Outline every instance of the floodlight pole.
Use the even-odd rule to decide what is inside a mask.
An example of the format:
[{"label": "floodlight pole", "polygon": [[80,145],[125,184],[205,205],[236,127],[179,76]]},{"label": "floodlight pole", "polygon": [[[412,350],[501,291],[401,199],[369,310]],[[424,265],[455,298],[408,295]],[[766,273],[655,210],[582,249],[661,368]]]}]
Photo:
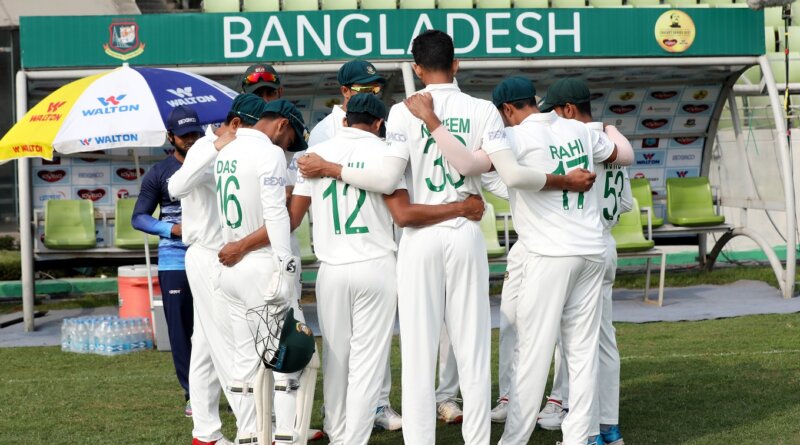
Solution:
[{"label": "floodlight pole", "polygon": [[[24,328],[25,332],[31,332],[35,331],[34,316],[34,292],[35,288],[33,255],[34,245],[32,225],[32,216],[30,158],[19,158],[17,162],[18,178],[18,196],[20,239],[21,282]],[[18,71],[16,75],[16,121],[19,122],[25,115],[27,111],[27,79],[25,71]]]}]

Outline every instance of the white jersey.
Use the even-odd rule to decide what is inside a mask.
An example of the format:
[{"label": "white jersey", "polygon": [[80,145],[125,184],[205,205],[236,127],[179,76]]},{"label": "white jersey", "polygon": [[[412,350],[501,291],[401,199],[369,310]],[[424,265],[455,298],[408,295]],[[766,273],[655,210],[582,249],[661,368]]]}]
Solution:
[{"label": "white jersey", "polygon": [[214,172],[213,164],[218,153],[213,144],[217,138],[213,131],[213,127],[209,126],[204,137],[198,139],[187,153],[183,165],[168,181],[168,189],[171,199],[175,200],[180,199],[182,210],[182,242],[186,245],[198,244],[209,249],[220,249],[222,245],[221,229],[217,210]]},{"label": "white jersey", "polygon": [[[463,177],[444,159],[430,133],[422,121],[413,116],[403,102],[392,107],[387,120],[387,140],[391,145],[390,155],[408,160],[410,169],[409,190],[413,203],[433,205],[456,202],[466,199],[469,194],[481,194],[481,176]],[[502,120],[496,108],[488,101],[475,98],[461,92],[456,83],[428,85],[423,91],[431,93],[435,112],[445,128],[464,144],[466,150],[474,151],[482,148],[488,152],[509,148]],[[465,222],[466,218],[456,218],[437,224],[437,226],[456,227]]]},{"label": "white jersey", "polygon": [[215,172],[218,212],[222,227],[222,238],[225,243],[241,240],[265,225],[270,239],[270,246],[257,250],[266,253],[276,252],[282,257],[290,255],[289,236],[289,219],[286,204],[286,161],[283,149],[274,145],[263,132],[249,128],[239,128],[236,134],[236,139],[227,145],[218,155],[215,164]]},{"label": "white jersey", "polygon": [[[596,192],[579,193],[563,191],[543,190],[538,192],[516,189],[511,201],[514,224],[520,239],[528,251],[544,256],[573,256],[600,255],[605,251],[600,204]],[[565,174],[576,168],[585,168],[593,172],[594,164],[606,160],[613,152],[614,146],[609,139],[590,129],[583,123],[558,117],[555,112],[532,114],[517,126],[508,129],[509,139],[519,163],[551,174]]]},{"label": "white jersey", "polygon": [[[311,197],[311,209],[313,216],[313,237],[315,254],[324,263],[339,265],[380,258],[396,251],[391,216],[381,194],[362,190],[332,178],[304,179],[300,174],[293,194]],[[353,128],[342,128],[334,138],[308,148],[308,152],[317,154],[328,161],[356,168],[367,168],[372,165],[379,165],[389,149],[387,145],[373,134]],[[397,188],[405,188],[402,178]]]},{"label": "white jersey", "polygon": [[[597,179],[595,185],[592,190],[596,192],[601,204],[601,221],[605,230],[607,231],[617,224],[620,214],[630,210],[632,207],[633,200],[628,172],[626,167],[602,163],[597,163],[595,167],[597,175]],[[599,133],[601,137],[605,137],[603,122],[593,122],[586,125],[592,130]]]}]

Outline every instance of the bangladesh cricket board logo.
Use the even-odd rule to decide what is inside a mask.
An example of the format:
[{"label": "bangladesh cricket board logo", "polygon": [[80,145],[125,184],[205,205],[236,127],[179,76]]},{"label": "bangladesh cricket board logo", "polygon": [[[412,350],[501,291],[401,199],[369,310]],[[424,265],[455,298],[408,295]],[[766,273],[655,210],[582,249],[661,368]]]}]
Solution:
[{"label": "bangladesh cricket board logo", "polygon": [[133,21],[113,21],[109,27],[109,42],[103,45],[106,54],[117,59],[125,61],[141,55],[145,48],[145,44],[139,40],[139,27],[137,23]]}]

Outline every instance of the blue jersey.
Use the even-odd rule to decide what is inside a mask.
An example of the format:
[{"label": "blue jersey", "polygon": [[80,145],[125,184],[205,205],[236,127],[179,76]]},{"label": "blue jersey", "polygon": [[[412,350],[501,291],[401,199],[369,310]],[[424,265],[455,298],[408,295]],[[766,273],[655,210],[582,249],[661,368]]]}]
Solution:
[{"label": "blue jersey", "polygon": [[[135,205],[132,217],[132,224],[135,229],[160,237],[158,252],[158,267],[159,271],[185,270],[185,255],[187,247],[182,242],[180,236],[171,235],[172,226],[181,223],[182,212],[180,200],[172,201],[167,187],[167,181],[182,165],[174,156],[170,156],[152,167],[143,177],[141,189]],[[159,219],[155,219],[152,214],[160,204],[160,211]]]}]

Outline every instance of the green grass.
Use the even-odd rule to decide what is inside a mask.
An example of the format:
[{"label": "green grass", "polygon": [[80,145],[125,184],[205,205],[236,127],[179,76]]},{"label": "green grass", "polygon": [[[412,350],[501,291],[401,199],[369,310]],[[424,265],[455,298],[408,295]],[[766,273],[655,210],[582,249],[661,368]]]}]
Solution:
[{"label": "green grass", "polygon": [[[681,270],[667,270],[665,278],[665,287],[684,287],[702,285],[719,285],[728,284],[740,280],[749,280],[762,281],[778,289],[778,284],[773,270],[769,267],[757,266],[727,266],[713,269],[710,273],[698,268],[693,268]],[[615,288],[641,289],[645,287],[645,275],[644,271],[634,273],[618,271],[615,283]],[[658,271],[655,267],[651,276],[651,286],[657,286]]]},{"label": "green grass", "polygon": [[[104,294],[102,295],[85,295],[79,298],[57,299],[36,299],[35,310],[40,311],[68,309],[82,309],[115,306],[119,304],[119,297],[115,294]],[[13,313],[22,311],[22,304],[19,300],[9,303],[0,303],[0,315]]]},{"label": "green grass", "polygon": [[[701,322],[620,324],[616,327],[622,359],[621,396],[621,423],[627,444],[669,443],[674,444],[800,444],[800,332],[800,314],[743,317]],[[113,358],[62,353],[56,348],[0,349],[0,361],[4,368],[0,378],[0,443],[46,443],[50,445],[84,443],[165,444],[188,443],[191,435],[191,421],[182,417],[182,393],[173,374],[169,353],[149,352]],[[396,338],[393,348],[393,405],[400,410],[400,357]],[[461,444],[460,427],[438,424],[437,444]],[[402,434],[398,432],[374,433],[370,444],[402,444]],[[530,443],[551,444],[560,439],[559,433],[536,430]],[[312,425],[320,427],[321,382],[318,385]],[[493,332],[493,377],[496,389],[497,331]],[[233,436],[233,418],[226,413],[223,418],[225,435]],[[502,425],[492,425],[493,444],[502,432]]]}]

